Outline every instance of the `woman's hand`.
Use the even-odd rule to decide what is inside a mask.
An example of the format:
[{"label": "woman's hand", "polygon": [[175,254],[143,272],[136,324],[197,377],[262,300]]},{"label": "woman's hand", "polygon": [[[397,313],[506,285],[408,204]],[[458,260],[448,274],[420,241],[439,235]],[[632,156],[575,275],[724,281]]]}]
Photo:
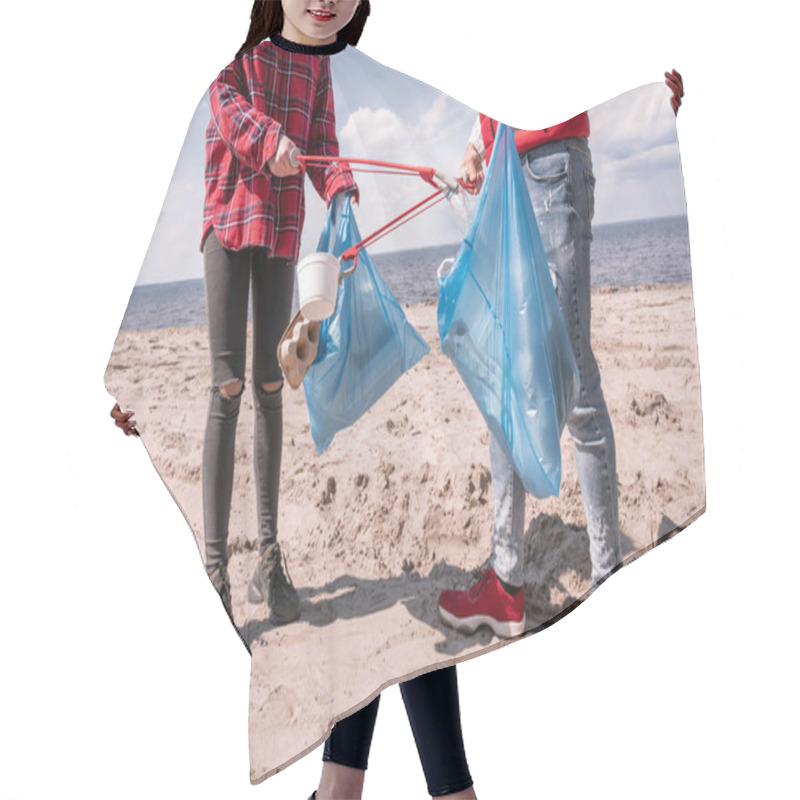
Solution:
[{"label": "woman's hand", "polygon": [[471,142],[467,146],[461,167],[463,180],[468,186],[463,187],[470,194],[476,194],[479,192],[484,179],[484,175],[482,165],[482,160],[475,147]]},{"label": "woman's hand", "polygon": [[672,72],[665,72],[666,84],[672,91],[672,96],[669,101],[676,116],[681,103],[681,99],[684,95],[683,81],[680,73],[673,69]]},{"label": "woman's hand", "polygon": [[300,165],[293,165],[291,159],[291,153],[298,148],[288,136],[282,135],[279,141],[278,147],[275,154],[267,161],[267,165],[271,173],[277,177],[285,177],[297,174],[301,171]]},{"label": "woman's hand", "polygon": [[133,419],[134,411],[123,412],[116,402],[111,411],[111,416],[115,421],[115,425],[123,430],[126,436],[134,435],[138,437],[139,433],[135,428],[136,423]]}]

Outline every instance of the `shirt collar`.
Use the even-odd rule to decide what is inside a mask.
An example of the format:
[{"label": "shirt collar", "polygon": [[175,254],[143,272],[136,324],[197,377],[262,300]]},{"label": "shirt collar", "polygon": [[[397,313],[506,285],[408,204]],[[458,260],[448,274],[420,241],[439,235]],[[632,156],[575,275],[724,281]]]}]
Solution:
[{"label": "shirt collar", "polygon": [[309,45],[299,44],[284,38],[281,34],[277,33],[270,37],[270,41],[276,46],[290,52],[315,55],[332,55],[340,52],[347,47],[347,43],[344,39],[340,39],[332,43],[325,45]]}]

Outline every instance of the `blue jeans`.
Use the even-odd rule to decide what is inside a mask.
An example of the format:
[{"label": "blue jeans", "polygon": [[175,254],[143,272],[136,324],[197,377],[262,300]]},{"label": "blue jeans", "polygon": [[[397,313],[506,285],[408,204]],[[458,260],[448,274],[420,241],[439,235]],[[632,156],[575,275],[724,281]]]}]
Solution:
[{"label": "blue jeans", "polygon": [[[544,144],[522,155],[522,165],[549,264],[555,274],[556,291],[580,374],[580,390],[577,403],[566,423],[574,443],[577,469],[585,510],[590,547],[593,586],[602,581],[621,560],[615,449],[613,430],[602,390],[599,369],[591,347],[591,329],[590,244],[592,239],[591,222],[594,211],[594,182],[590,150],[587,138],[569,138]],[[523,585],[525,492],[519,477],[490,432],[490,460],[495,508],[492,566],[501,579],[515,586]]]}]

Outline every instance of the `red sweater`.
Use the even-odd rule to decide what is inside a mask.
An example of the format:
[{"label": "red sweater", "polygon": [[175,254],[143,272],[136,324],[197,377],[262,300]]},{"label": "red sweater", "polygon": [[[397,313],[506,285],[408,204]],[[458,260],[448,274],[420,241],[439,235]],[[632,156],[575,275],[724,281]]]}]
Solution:
[{"label": "red sweater", "polygon": [[[570,137],[588,137],[590,132],[588,112],[583,112],[567,121],[539,130],[528,131],[520,130],[515,130],[515,144],[520,155],[547,142],[554,141]],[[482,136],[486,152],[486,161],[489,162],[494,141],[494,137],[497,127],[497,121],[480,113],[481,129]]]},{"label": "red sweater", "polygon": [[[206,135],[205,201],[201,246],[212,226],[222,246],[236,251],[245,247],[265,247],[271,255],[297,260],[304,215],[303,173],[281,178],[272,175],[266,162],[275,154],[281,133],[286,134],[303,153],[338,157],[329,59],[334,52],[347,46],[344,42],[322,47],[302,47],[275,35],[272,41],[266,40],[246,52],[222,71],[209,90],[211,116]],[[307,172],[317,192],[327,201],[340,190],[357,190],[350,170],[337,164],[307,168]]]}]

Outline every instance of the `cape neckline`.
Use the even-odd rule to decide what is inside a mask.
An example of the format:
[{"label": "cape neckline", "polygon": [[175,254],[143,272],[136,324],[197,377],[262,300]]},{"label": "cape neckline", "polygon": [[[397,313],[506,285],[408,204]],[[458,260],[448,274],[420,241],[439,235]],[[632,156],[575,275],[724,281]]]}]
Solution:
[{"label": "cape neckline", "polygon": [[301,44],[288,40],[280,34],[274,34],[269,40],[276,46],[290,52],[314,55],[332,55],[340,52],[348,46],[346,40],[338,40],[332,43],[324,45],[307,45]]}]

